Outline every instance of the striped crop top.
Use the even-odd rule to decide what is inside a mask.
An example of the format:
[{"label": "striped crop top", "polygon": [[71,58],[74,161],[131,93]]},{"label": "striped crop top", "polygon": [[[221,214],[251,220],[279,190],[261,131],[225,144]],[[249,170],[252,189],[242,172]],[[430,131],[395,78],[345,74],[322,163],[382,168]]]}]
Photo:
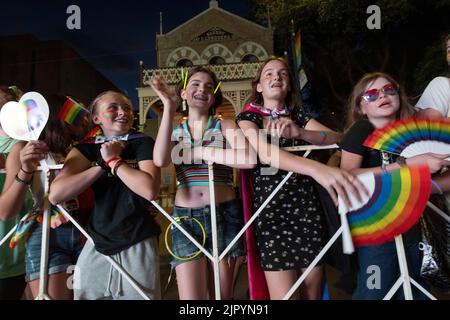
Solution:
[{"label": "striped crop top", "polygon": [[[208,186],[208,165],[204,163],[198,164],[183,164],[175,165],[177,180],[178,182],[177,189],[181,189],[187,186]],[[221,148],[226,148],[226,143],[221,130],[221,123],[220,119],[215,119],[214,116],[210,116],[205,130],[203,135],[202,146]],[[172,135],[172,141],[182,144],[183,148],[190,148],[195,146],[188,127],[187,120],[184,120],[182,124],[174,128]],[[214,183],[217,185],[232,185],[232,180],[233,168],[223,165],[214,163]]]}]

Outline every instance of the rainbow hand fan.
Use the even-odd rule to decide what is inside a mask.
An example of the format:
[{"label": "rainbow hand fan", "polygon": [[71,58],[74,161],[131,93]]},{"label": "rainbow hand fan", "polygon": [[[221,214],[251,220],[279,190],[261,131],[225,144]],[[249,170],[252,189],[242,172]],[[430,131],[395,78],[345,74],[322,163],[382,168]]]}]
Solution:
[{"label": "rainbow hand fan", "polygon": [[[357,177],[366,187],[369,192],[369,196],[363,196],[363,203],[359,203],[350,193],[350,199],[352,206],[349,212],[341,200],[339,198],[339,212],[343,217],[347,212],[347,219],[350,228],[354,246],[375,245],[382,244],[392,240],[397,236],[407,231],[417,222],[426,206],[431,190],[431,178],[429,170],[427,166],[415,166],[413,167],[404,167],[398,170],[388,172],[378,175],[371,173],[365,173]],[[344,247],[348,247],[349,244],[344,243]]]},{"label": "rainbow hand fan", "polygon": [[376,130],[364,141],[364,146],[374,149],[400,155],[407,158],[430,152],[440,154],[450,154],[450,122],[443,120],[435,120],[419,118],[412,118],[405,120],[399,120],[384,127]]}]

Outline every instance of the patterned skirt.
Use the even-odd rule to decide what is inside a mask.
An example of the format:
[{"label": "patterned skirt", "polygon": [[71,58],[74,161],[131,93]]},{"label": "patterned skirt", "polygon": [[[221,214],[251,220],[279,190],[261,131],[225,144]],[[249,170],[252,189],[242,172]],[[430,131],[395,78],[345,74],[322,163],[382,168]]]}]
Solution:
[{"label": "patterned skirt", "polygon": [[[277,271],[304,268],[308,267],[323,248],[324,229],[323,222],[323,211],[313,181],[310,177],[299,175],[294,173],[282,188],[268,204],[255,222],[256,237],[261,259],[262,267],[265,271]],[[260,175],[255,177],[254,192],[254,213],[261,205],[287,174],[284,170],[275,175]]]}]

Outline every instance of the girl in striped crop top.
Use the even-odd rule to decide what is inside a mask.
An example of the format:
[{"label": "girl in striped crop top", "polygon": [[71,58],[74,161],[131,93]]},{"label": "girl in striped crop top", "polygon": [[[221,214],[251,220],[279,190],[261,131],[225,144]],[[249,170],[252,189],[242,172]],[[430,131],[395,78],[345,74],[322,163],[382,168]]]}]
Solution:
[{"label": "girl in striped crop top", "polygon": [[[232,168],[253,168],[256,163],[256,156],[251,151],[245,138],[233,121],[225,120],[214,116],[215,110],[222,102],[222,95],[217,77],[210,69],[202,67],[193,67],[175,92],[160,76],[153,77],[150,84],[163,103],[164,109],[154,149],[154,161],[157,166],[164,167],[171,163],[175,164],[178,183],[173,216],[181,218],[177,221],[201,244],[204,236],[196,220],[204,227],[206,236],[205,249],[212,253],[211,243],[210,206],[207,162],[214,162],[214,176],[219,254],[224,250],[242,228],[243,220],[241,205],[232,186]],[[172,241],[172,251],[177,258],[171,262],[176,271],[180,299],[204,299],[213,298],[215,292],[208,292],[208,287],[213,287],[214,283],[209,283],[211,269],[205,256],[201,255],[195,256],[199,249],[186,238],[175,226],[171,231]],[[228,256],[220,262],[221,299],[231,299],[233,290],[232,280],[236,257],[245,255],[242,238],[233,247]],[[173,119],[179,105],[180,97],[183,101],[183,122],[172,130]]]}]

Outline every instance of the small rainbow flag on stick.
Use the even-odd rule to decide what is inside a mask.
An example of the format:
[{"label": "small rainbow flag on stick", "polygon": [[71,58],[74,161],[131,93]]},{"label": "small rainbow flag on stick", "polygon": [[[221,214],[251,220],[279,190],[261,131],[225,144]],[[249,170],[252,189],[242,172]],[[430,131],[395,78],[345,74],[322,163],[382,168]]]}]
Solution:
[{"label": "small rainbow flag on stick", "polygon": [[81,120],[89,115],[89,111],[85,108],[79,103],[70,98],[67,98],[66,102],[62,106],[58,115],[58,119],[62,120],[71,125],[75,125],[79,124]]}]

